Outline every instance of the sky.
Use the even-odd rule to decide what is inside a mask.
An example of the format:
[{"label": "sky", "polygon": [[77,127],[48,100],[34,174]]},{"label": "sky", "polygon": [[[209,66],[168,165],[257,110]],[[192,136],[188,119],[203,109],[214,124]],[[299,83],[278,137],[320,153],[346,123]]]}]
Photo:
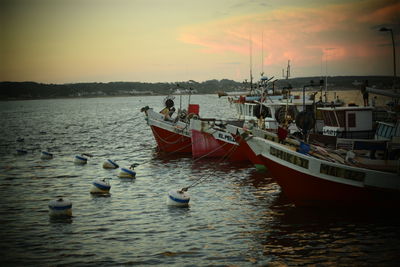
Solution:
[{"label": "sky", "polygon": [[382,26],[393,29],[397,51],[396,63],[400,70],[400,0],[201,0],[0,0],[0,81],[32,81],[44,83],[105,82],[119,81],[168,82],[195,80],[199,82],[214,79],[231,79],[240,82],[249,78],[251,69],[255,80],[259,79],[261,71],[268,77],[282,78],[282,72],[290,59],[292,77],[351,75],[393,75],[393,48],[390,32],[378,31]]}]

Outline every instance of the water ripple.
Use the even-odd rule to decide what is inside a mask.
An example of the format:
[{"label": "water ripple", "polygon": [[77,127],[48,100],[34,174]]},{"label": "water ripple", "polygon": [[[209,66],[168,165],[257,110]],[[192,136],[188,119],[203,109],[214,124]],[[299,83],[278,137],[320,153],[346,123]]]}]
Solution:
[{"label": "water ripple", "polygon": [[[299,266],[320,265],[367,266],[391,266],[400,261],[400,222],[389,214],[370,211],[366,212],[297,209],[283,196],[278,185],[264,173],[258,173],[248,164],[231,164],[208,159],[194,160],[189,156],[167,155],[156,151],[152,134],[140,111],[141,106],[147,105],[161,109],[163,96],[58,100],[11,101],[0,104],[0,123],[4,126],[0,138],[0,227],[2,235],[0,250],[4,253],[0,263],[5,266],[95,266],[147,265],[154,266],[251,266],[280,265]],[[207,108],[201,109],[201,114],[207,117],[217,116],[228,117],[232,111],[226,100],[211,95],[192,96],[192,100]],[[189,190],[191,205],[187,208],[173,208],[166,206],[167,191],[188,185],[201,178],[207,178],[197,186]],[[61,196],[73,201],[73,218],[54,219],[48,216],[48,202]],[[105,159],[114,159],[122,168],[138,162],[136,180],[124,180],[117,177],[118,170],[106,170],[101,167]],[[89,194],[93,180],[112,177],[110,194],[102,197]],[[84,167],[73,164],[74,156],[89,152],[94,155]],[[54,153],[54,159],[45,161],[39,158],[42,150]],[[16,155],[16,149],[26,149],[27,155]]]}]

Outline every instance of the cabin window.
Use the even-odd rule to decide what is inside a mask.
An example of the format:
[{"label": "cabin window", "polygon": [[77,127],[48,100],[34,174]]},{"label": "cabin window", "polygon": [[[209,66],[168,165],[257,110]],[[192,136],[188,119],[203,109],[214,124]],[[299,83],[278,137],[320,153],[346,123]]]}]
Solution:
[{"label": "cabin window", "polygon": [[378,136],[381,136],[382,134],[382,128],[381,124],[378,124],[378,127],[377,132],[376,130]]},{"label": "cabin window", "polygon": [[343,111],[336,111],[336,114],[339,125],[339,127],[345,127],[345,112]]},{"label": "cabin window", "polygon": [[382,136],[385,137],[387,136],[388,127],[385,126],[383,127]]},{"label": "cabin window", "polygon": [[380,127],[381,133],[379,135],[383,137],[390,137],[391,135],[392,129],[393,131],[392,127],[388,127],[387,125],[382,124]]},{"label": "cabin window", "polygon": [[388,138],[394,135],[392,132],[394,131],[394,128],[390,127],[388,127],[388,132],[386,137],[388,137]]},{"label": "cabin window", "polygon": [[348,123],[348,127],[356,127],[356,114],[354,113],[348,113],[347,116]]},{"label": "cabin window", "polygon": [[331,126],[338,126],[335,114],[335,111],[330,111],[329,114],[331,122]]},{"label": "cabin window", "polygon": [[365,173],[357,171],[350,170],[325,164],[321,164],[320,169],[320,173],[343,178],[361,182],[364,181],[365,177]]},{"label": "cabin window", "polygon": [[331,119],[330,121],[329,111],[322,111],[322,114],[325,125],[330,126],[332,126]]},{"label": "cabin window", "polygon": [[326,126],[338,126],[337,120],[334,111],[323,111],[322,113],[324,122]]}]

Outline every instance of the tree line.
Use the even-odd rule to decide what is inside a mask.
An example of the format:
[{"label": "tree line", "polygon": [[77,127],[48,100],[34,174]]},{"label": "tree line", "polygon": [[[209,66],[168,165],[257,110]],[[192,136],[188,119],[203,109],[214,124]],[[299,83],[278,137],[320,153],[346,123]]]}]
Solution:
[{"label": "tree line", "polygon": [[[242,91],[249,87],[249,82],[239,82],[227,79],[217,80],[216,79],[201,82],[197,82],[193,80],[171,83],[155,83],[133,82],[119,82],[97,83],[99,82],[85,83],[51,84],[32,82],[0,82],[0,100],[25,99],[55,98],[72,97],[116,96],[131,95],[165,95],[177,90],[183,91],[191,89],[195,94],[212,94],[221,91]],[[358,85],[355,82],[361,83],[368,79],[369,85],[374,85],[379,88],[391,88],[392,82],[392,77],[388,76],[336,76],[334,77],[328,77],[328,89],[332,90],[343,89],[356,89]],[[294,88],[301,88],[312,80],[315,85],[319,85],[321,77],[302,77],[300,78],[293,78],[286,80],[276,80],[275,87],[285,87],[289,85]]]}]

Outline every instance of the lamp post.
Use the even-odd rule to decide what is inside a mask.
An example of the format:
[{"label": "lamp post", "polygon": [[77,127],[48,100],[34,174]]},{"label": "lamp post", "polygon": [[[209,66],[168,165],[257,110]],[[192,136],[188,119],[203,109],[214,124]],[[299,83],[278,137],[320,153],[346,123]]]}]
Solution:
[{"label": "lamp post", "polygon": [[389,31],[391,34],[392,41],[393,53],[393,67],[394,71],[393,82],[393,89],[396,89],[396,60],[395,49],[395,45],[393,33],[393,30],[389,28],[383,27],[378,30],[384,32]]}]

